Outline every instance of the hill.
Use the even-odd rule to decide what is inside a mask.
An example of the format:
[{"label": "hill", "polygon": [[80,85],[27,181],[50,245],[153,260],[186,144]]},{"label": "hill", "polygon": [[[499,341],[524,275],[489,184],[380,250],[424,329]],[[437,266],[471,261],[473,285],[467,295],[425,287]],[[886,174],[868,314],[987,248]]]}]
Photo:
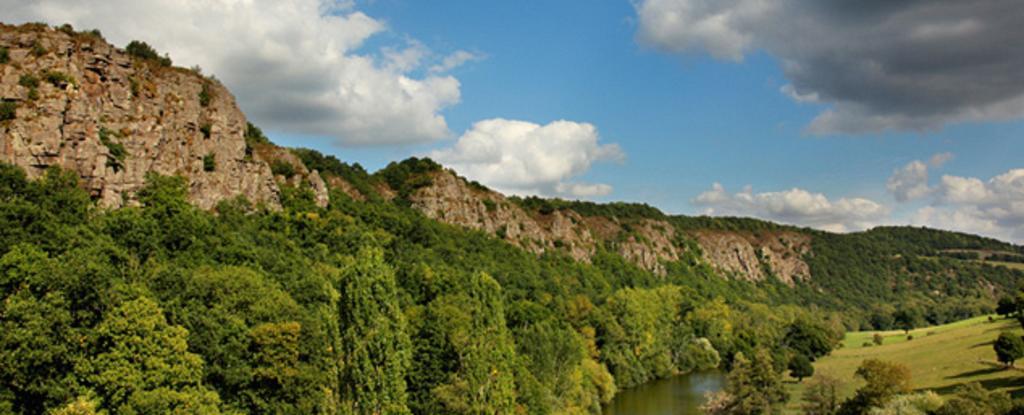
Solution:
[{"label": "hill", "polygon": [[[917,390],[933,390],[943,396],[950,396],[961,386],[974,382],[979,383],[988,390],[1007,392],[1016,397],[1024,395],[1024,378],[1019,370],[1004,369],[997,361],[992,346],[994,340],[1003,330],[1020,334],[1020,325],[1017,321],[1001,319],[990,321],[988,317],[982,316],[945,325],[913,330],[909,333],[914,339],[907,341],[907,335],[902,331],[879,332],[871,331],[846,333],[842,348],[815,362],[815,373],[825,373],[845,381],[840,390],[840,397],[847,398],[852,396],[855,390],[864,384],[853,375],[862,361],[873,358],[903,363],[910,368],[913,387]],[[798,413],[800,399],[807,383],[790,383],[791,403],[786,407],[793,413]],[[876,333],[881,334],[885,340],[881,346],[872,346],[872,338]]]}]

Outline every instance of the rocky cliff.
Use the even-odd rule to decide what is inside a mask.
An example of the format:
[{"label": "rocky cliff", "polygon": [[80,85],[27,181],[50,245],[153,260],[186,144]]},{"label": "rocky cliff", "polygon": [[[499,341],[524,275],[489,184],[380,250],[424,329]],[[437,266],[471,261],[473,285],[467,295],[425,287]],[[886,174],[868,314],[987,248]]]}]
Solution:
[{"label": "rocky cliff", "polygon": [[772,276],[789,285],[810,277],[809,267],[802,258],[810,252],[810,236],[795,232],[773,232],[757,235],[750,233],[727,231],[702,231],[680,232],[670,221],[661,219],[585,216],[571,209],[554,209],[550,211],[528,211],[501,194],[472,184],[448,169],[431,173],[429,183],[413,192],[409,198],[413,207],[432,219],[493,234],[534,253],[558,248],[577,260],[589,262],[599,247],[605,247],[644,269],[660,274],[665,273],[665,263],[681,260],[687,248],[686,240],[694,241],[701,257],[726,276],[752,281],[763,281]]},{"label": "rocky cliff", "polygon": [[[191,199],[201,208],[211,208],[220,200],[243,196],[254,202],[276,207],[279,203],[279,189],[268,163],[248,152],[244,135],[247,123],[230,92],[214,79],[205,77],[195,71],[167,66],[155,61],[137,58],[109,44],[96,34],[59,30],[39,25],[0,26],[0,49],[7,51],[5,61],[0,64],[0,99],[8,112],[0,121],[0,160],[23,167],[30,177],[39,177],[48,166],[58,165],[78,173],[86,187],[102,206],[117,207],[132,203],[148,172],[185,176],[189,182]],[[317,197],[325,197],[325,189]]]}]

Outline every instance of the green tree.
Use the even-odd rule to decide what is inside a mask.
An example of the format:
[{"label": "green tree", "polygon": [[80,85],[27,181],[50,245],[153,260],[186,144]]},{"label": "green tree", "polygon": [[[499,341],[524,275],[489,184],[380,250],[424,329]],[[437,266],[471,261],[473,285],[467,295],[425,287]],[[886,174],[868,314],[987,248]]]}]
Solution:
[{"label": "green tree", "polygon": [[812,376],[814,373],[814,368],[810,359],[806,356],[802,354],[797,354],[792,357],[789,362],[788,367],[790,371],[790,375],[798,379],[798,382],[802,382],[803,378]]},{"label": "green tree", "polygon": [[80,362],[75,372],[84,374],[88,384],[100,397],[104,409],[126,414],[167,413],[214,414],[220,413],[218,395],[201,383],[203,362],[199,356],[188,351],[187,332],[184,328],[167,324],[161,310],[153,300],[144,296],[124,303],[110,311],[96,328],[95,356]]},{"label": "green tree", "polygon": [[1014,362],[1024,356],[1024,341],[1021,337],[1007,332],[1002,332],[993,344],[993,347],[999,361],[1010,367],[1014,366]]},{"label": "green tree", "polygon": [[855,374],[866,382],[865,386],[861,387],[852,398],[844,402],[840,410],[840,414],[865,414],[870,408],[884,406],[890,399],[897,395],[911,392],[911,378],[909,368],[902,364],[874,359],[867,359],[862,362]]},{"label": "green tree", "polygon": [[918,325],[922,319],[919,309],[912,307],[905,307],[896,311],[893,315],[894,323],[896,327],[908,333]]},{"label": "green tree", "polygon": [[779,404],[783,403],[788,399],[788,395],[783,384],[781,375],[774,370],[771,354],[766,349],[757,349],[752,359],[747,359],[741,351],[734,358],[733,369],[728,373],[725,392],[728,396],[728,402],[719,413],[723,414],[748,415],[771,414],[776,412]]},{"label": "green tree", "polygon": [[74,358],[80,351],[76,346],[84,337],[84,333],[75,326],[70,302],[63,291],[69,284],[63,277],[55,261],[35,247],[28,245],[17,245],[0,259],[0,352],[0,403],[4,400],[5,391],[11,395],[10,410],[22,413],[43,413],[44,409],[71,399],[77,388],[77,379],[72,375]]},{"label": "green tree", "polygon": [[440,412],[456,414],[505,414],[514,412],[517,397],[515,388],[514,367],[519,362],[510,333],[506,327],[501,287],[494,279],[484,273],[474,273],[464,277],[456,277],[451,293],[440,296],[428,305],[426,318],[437,325],[444,338],[441,348],[450,350],[455,364],[442,383],[432,388],[430,393],[440,406]]},{"label": "green tree", "polygon": [[996,309],[996,312],[1000,315],[1004,317],[1010,317],[1018,312],[1018,308],[1017,301],[1013,297],[1007,296],[1002,296],[998,301]]},{"label": "green tree", "polygon": [[805,415],[834,415],[838,413],[840,406],[840,398],[838,392],[842,386],[842,382],[837,378],[824,374],[820,374],[809,381],[802,398],[804,402],[802,406]]},{"label": "green tree", "polygon": [[1009,395],[1004,392],[987,390],[978,383],[970,383],[957,389],[955,395],[933,413],[937,415],[958,415],[962,414],[981,415],[1000,415],[1009,414],[1014,405]]},{"label": "green tree", "polygon": [[341,341],[343,361],[342,372],[343,400],[355,413],[378,414],[408,414],[405,377],[410,365],[411,346],[406,327],[405,319],[399,306],[393,271],[384,261],[382,252],[378,249],[363,249],[357,256],[355,263],[345,270],[341,284],[339,306],[342,331]]}]

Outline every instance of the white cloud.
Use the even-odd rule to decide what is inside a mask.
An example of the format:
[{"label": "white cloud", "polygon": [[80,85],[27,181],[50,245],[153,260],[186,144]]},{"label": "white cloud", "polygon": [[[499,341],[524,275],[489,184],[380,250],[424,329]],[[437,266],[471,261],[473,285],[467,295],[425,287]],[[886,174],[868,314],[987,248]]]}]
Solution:
[{"label": "white cloud", "polygon": [[717,58],[740,61],[752,45],[754,39],[751,32],[746,29],[747,24],[773,7],[773,1],[765,0],[722,0],[710,1],[647,0],[636,3],[637,12],[640,22],[638,37],[644,42],[668,52],[690,52],[704,49]]},{"label": "white cloud", "polygon": [[412,75],[430,55],[426,47],[411,39],[403,49],[385,48],[376,52],[360,50],[366,39],[387,30],[385,23],[354,10],[353,1],[299,0],[284,2],[269,0],[215,0],[184,2],[177,0],[138,1],[134,0],[0,0],[5,22],[43,21],[53,24],[71,23],[78,28],[98,28],[114,43],[124,45],[134,39],[145,40],[183,66],[199,65],[225,82],[237,96],[240,105],[254,121],[269,129],[287,132],[331,136],[342,145],[395,145],[427,142],[451,136],[441,110],[460,101],[460,82],[453,77],[432,72],[420,77]]},{"label": "white cloud", "polygon": [[928,165],[920,161],[914,160],[902,168],[895,170],[887,182],[887,190],[894,196],[897,201],[906,202],[920,198],[929,194],[931,190],[928,185]]},{"label": "white cloud", "polygon": [[441,73],[450,71],[467,63],[484,59],[483,55],[476,54],[463,50],[459,50],[447,56],[440,63],[430,67],[430,72],[435,73]]},{"label": "white cloud", "polygon": [[475,123],[470,130],[464,133],[452,147],[432,152],[428,156],[454,169],[461,174],[504,192],[523,195],[591,197],[609,194],[613,188],[605,184],[574,183],[573,179],[587,172],[594,163],[604,161],[622,161],[625,155],[616,144],[599,144],[598,131],[593,125],[562,120],[543,125],[522,121],[499,119],[490,119]]},{"label": "white cloud", "polygon": [[837,232],[845,232],[865,229],[882,223],[889,214],[889,208],[865,198],[842,198],[831,200],[823,194],[810,192],[799,188],[776,192],[754,193],[749,186],[738,193],[730,194],[718,183],[714,183],[712,188],[696,197],[692,202],[696,206],[705,208],[703,214],[725,216],[750,216]]},{"label": "white cloud", "polygon": [[1024,169],[1013,169],[987,180],[971,177],[964,177],[948,175],[943,176],[936,187],[933,205],[919,209],[913,219],[916,224],[976,233],[1018,242],[1024,241]]}]

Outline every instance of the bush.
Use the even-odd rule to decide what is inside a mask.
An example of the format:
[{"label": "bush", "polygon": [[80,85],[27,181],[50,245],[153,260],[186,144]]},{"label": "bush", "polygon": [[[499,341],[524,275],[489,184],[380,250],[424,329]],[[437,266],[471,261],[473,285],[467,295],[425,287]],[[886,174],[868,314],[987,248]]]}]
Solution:
[{"label": "bush", "polygon": [[216,170],[216,165],[215,154],[209,153],[203,157],[203,167],[204,171],[208,172],[212,172]]},{"label": "bush", "polygon": [[874,344],[878,345],[882,345],[884,341],[884,339],[882,335],[877,333],[873,335],[872,340]]},{"label": "bush", "polygon": [[862,342],[862,347],[871,347],[875,345],[871,342],[864,342],[863,344]]},{"label": "bush", "polygon": [[198,96],[200,103],[201,107],[207,107],[211,103],[213,96],[213,92],[208,82],[204,82],[201,90]]},{"label": "bush", "polygon": [[0,64],[4,64],[8,63],[10,59],[9,52],[8,48],[4,47],[0,47]]},{"label": "bush", "polygon": [[4,121],[11,120],[15,119],[16,113],[17,104],[12,101],[2,101],[0,104],[0,121]]},{"label": "bush", "polygon": [[132,56],[141,59],[158,63],[161,66],[168,67],[172,65],[171,59],[166,55],[161,57],[154,48],[153,48],[145,42],[139,41],[132,41],[126,46],[125,52]]},{"label": "bush", "polygon": [[280,175],[289,178],[296,174],[296,169],[292,164],[282,160],[274,160],[271,164],[271,171],[275,176]]},{"label": "bush", "polygon": [[908,341],[910,341],[914,339],[914,336],[912,335],[908,335],[907,338]]},{"label": "bush", "polygon": [[117,172],[123,167],[127,152],[123,145],[112,139],[120,135],[118,133],[101,126],[99,133],[99,137],[101,144],[107,148],[110,156],[107,161],[106,166],[113,168]]},{"label": "bush", "polygon": [[38,78],[30,74],[23,74],[19,79],[19,85],[28,88],[35,88],[39,86],[40,82]]},{"label": "bush", "polygon": [[76,83],[75,79],[69,75],[59,71],[49,70],[43,73],[43,78],[49,83],[50,83],[56,87],[62,87],[68,85],[75,85]]},{"label": "bush", "polygon": [[212,131],[212,125],[208,123],[201,126],[200,125],[200,130],[202,134],[205,139],[209,139],[211,137]]},{"label": "bush", "polygon": [[37,40],[35,41],[34,41],[31,48],[32,52],[32,54],[36,57],[40,57],[44,56],[47,52],[47,51]]}]

